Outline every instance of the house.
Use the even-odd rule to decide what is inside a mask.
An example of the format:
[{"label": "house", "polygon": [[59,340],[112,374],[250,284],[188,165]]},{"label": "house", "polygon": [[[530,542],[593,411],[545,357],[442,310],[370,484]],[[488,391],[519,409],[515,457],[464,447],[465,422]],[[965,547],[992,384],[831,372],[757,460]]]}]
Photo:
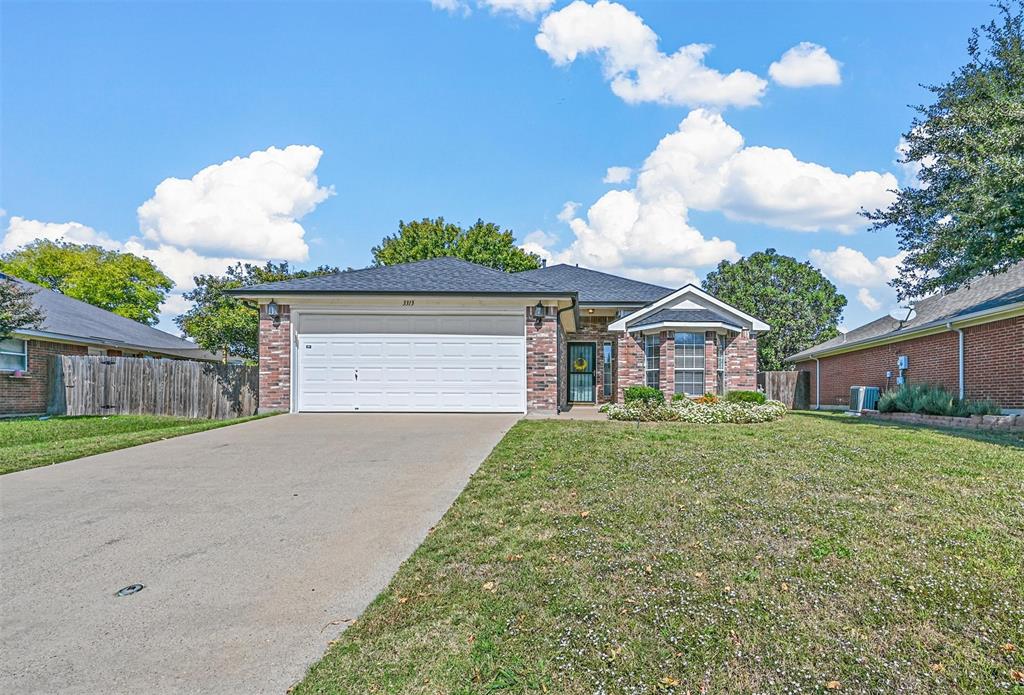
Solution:
[{"label": "house", "polygon": [[847,408],[851,386],[873,386],[885,390],[903,382],[940,384],[962,398],[991,400],[1005,409],[1024,409],[1024,262],[1003,273],[981,277],[957,290],[928,297],[914,304],[914,313],[904,320],[886,316],[787,358],[799,370],[809,372],[811,401],[818,408]]},{"label": "house", "polygon": [[0,341],[0,416],[41,414],[47,411],[51,358],[58,355],[91,355],[177,358],[216,361],[218,356],[199,348],[193,343],[62,294],[19,279],[0,274],[0,280],[12,281],[33,291],[33,303],[45,313],[45,319],[39,327],[18,329],[9,337]]},{"label": "house", "polygon": [[453,258],[437,258],[416,262],[257,285],[231,291],[235,296],[259,303],[260,316],[260,410],[322,411],[553,412],[575,404],[596,404],[621,400],[624,387],[646,383],[670,394],[756,388],[756,337],[769,326],[691,285],[675,290],[574,266],[558,265],[512,274]]}]

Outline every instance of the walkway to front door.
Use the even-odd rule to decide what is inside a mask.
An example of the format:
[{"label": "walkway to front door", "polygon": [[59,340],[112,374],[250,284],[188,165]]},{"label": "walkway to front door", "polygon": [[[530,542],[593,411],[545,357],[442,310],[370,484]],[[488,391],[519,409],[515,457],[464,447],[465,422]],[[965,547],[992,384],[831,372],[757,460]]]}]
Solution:
[{"label": "walkway to front door", "polygon": [[573,403],[592,403],[596,401],[595,379],[596,345],[592,343],[568,343],[568,402]]}]

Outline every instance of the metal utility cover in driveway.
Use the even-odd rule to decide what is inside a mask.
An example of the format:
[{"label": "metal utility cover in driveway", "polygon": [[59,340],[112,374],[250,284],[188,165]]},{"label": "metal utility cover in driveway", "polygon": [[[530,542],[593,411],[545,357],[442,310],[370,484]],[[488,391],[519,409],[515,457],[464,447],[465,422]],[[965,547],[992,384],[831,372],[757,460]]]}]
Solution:
[{"label": "metal utility cover in driveway", "polygon": [[[0,521],[3,527],[0,584],[0,692],[71,693],[284,693],[323,652],[329,643],[369,603],[455,499],[474,470],[517,418],[513,415],[303,414],[284,415],[0,477]],[[133,583],[145,589],[120,597],[114,593]]]}]

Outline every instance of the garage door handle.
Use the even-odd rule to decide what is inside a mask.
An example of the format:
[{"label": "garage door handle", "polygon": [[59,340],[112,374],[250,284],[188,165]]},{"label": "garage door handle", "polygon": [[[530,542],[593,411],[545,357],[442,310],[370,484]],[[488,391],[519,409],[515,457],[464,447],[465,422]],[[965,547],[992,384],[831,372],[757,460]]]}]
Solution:
[{"label": "garage door handle", "polygon": [[358,370],[355,370],[354,375],[355,380],[358,380]]}]

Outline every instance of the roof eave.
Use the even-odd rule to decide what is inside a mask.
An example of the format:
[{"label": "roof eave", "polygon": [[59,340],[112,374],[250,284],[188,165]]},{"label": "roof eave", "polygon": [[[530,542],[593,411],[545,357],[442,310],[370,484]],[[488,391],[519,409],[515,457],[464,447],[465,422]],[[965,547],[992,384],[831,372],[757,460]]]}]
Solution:
[{"label": "roof eave", "polygon": [[850,352],[874,346],[897,342],[934,333],[941,333],[953,326],[962,326],[989,322],[1012,316],[1024,313],[1024,301],[976,312],[972,312],[955,317],[938,319],[916,327],[887,333],[844,343],[820,350],[811,350],[786,357],[783,362],[796,362]]},{"label": "roof eave", "polygon": [[20,338],[39,339],[51,342],[62,342],[87,346],[99,346],[160,354],[181,356],[179,353],[194,351],[198,354],[207,353],[211,355],[206,361],[219,360],[216,356],[197,345],[185,345],[178,347],[161,347],[132,343],[96,336],[81,336],[29,329],[17,329],[12,332],[13,336]]},{"label": "roof eave", "polygon": [[739,331],[743,330],[742,326],[725,322],[696,322],[674,321],[663,321],[650,324],[646,324],[630,326],[626,329],[627,333],[641,332],[643,331],[667,329],[677,330],[694,328],[703,330],[716,328],[726,330]]},{"label": "roof eave", "polygon": [[269,297],[305,295],[316,296],[343,296],[348,295],[363,296],[384,295],[393,296],[397,295],[406,296],[410,295],[425,296],[477,296],[500,297],[546,297],[572,299],[576,299],[578,293],[546,290],[538,291],[519,291],[515,292],[493,291],[438,291],[384,290],[311,290],[307,289],[299,290],[245,290],[240,288],[235,290],[228,290],[223,293],[242,299],[252,299],[256,300]]}]

